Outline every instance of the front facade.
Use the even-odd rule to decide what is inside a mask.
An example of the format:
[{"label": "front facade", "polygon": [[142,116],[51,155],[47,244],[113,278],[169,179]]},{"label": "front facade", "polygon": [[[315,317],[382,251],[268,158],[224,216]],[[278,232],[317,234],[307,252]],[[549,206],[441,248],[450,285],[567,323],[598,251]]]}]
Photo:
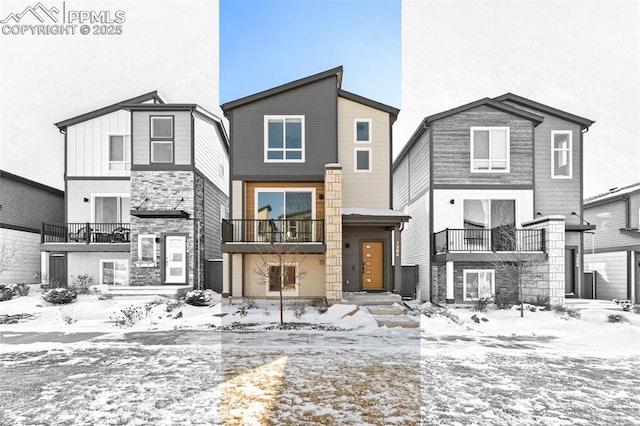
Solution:
[{"label": "front facade", "polygon": [[583,232],[590,228],[582,222],[582,134],[594,122],[512,94],[507,94],[494,99],[487,98],[425,118],[394,163],[394,209],[406,211],[412,218],[404,233],[405,263],[419,266],[419,299],[442,303],[468,303],[485,295],[504,301],[518,300],[518,288],[496,265],[525,262],[538,268],[532,287],[522,291],[526,299],[548,296],[552,302],[561,302],[566,295],[579,296],[581,291]]},{"label": "front facade", "polygon": [[190,104],[167,104],[155,91],[56,124],[65,137],[66,174],[65,220],[61,223],[47,223],[43,225],[41,250],[43,267],[62,278],[62,284],[71,284],[73,277],[86,274],[91,276],[96,283],[122,288],[145,286],[169,288],[202,287],[208,283],[205,276],[206,262],[221,257],[219,245],[221,234],[220,222],[228,207],[228,143],[220,119],[198,106]]},{"label": "front facade", "polygon": [[399,242],[399,231],[406,215],[391,210],[391,127],[399,110],[341,90],[342,67],[339,67],[222,105],[231,127],[231,217],[225,224],[222,249],[224,253],[224,292],[237,297],[269,297],[278,295],[282,285],[286,297],[326,297],[330,300],[340,300],[343,291],[393,291],[396,278],[391,266],[393,256],[392,237],[394,229]]},{"label": "front facade", "polygon": [[64,192],[48,186],[5,171],[0,170],[0,259],[0,264],[4,263],[11,257],[11,265],[0,266],[0,283],[35,283],[40,282],[41,268],[39,247],[40,241],[41,223],[46,222],[56,222],[64,220]]},{"label": "front facade", "polygon": [[586,239],[585,244],[585,297],[609,300],[613,299],[631,300],[635,303],[640,303],[640,182],[621,188],[613,188],[609,192],[585,199],[585,220],[597,227]]}]

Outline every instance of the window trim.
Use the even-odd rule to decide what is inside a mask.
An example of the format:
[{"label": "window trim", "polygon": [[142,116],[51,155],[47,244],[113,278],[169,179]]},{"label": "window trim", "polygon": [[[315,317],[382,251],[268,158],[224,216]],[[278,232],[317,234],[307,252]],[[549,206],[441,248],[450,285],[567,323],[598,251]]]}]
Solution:
[{"label": "window trim", "polygon": [[[358,147],[354,148],[354,172],[357,173],[372,173],[372,165],[373,161],[372,154],[372,148],[370,147],[363,148],[361,147]],[[369,165],[368,169],[358,169],[358,161],[357,156],[358,152],[362,152],[360,151],[365,151],[369,152]]]},{"label": "window trim", "polygon": [[[126,266],[126,282],[121,286],[127,286],[130,284],[129,279],[129,273],[130,269],[129,264],[129,259],[99,259],[99,279],[100,285],[119,286],[121,285],[117,284],[104,284],[104,263],[111,262],[124,262]],[[115,276],[115,269],[114,274]]]},{"label": "window trim", "polygon": [[[155,266],[157,263],[157,249],[156,234],[139,234],[137,238],[138,252],[138,262],[147,262],[151,263],[152,261]],[[141,240],[145,238],[151,238],[153,242],[153,258],[151,261],[142,259],[142,247]]]},{"label": "window trim", "polygon": [[465,201],[489,201],[489,209],[488,213],[489,227],[488,229],[492,229],[491,226],[492,217],[491,216],[491,205],[490,205],[492,201],[514,201],[514,207],[515,225],[516,229],[521,229],[520,220],[519,221],[520,213],[519,209],[520,207],[520,198],[513,196],[513,198],[509,198],[506,196],[504,196],[508,198],[495,198],[479,196],[474,197],[472,196],[466,196],[462,198],[460,211],[462,222],[461,229],[465,229],[464,224],[465,218],[464,213]]},{"label": "window trim", "polygon": [[[551,179],[573,179],[573,132],[569,130],[551,130]],[[568,166],[569,172],[568,176],[562,175],[556,175],[555,166],[555,160],[554,156],[555,152],[561,152],[563,151],[568,152]],[[568,135],[568,145],[569,145],[567,149],[561,149],[555,148],[555,135]]]},{"label": "window trim", "polygon": [[[90,207],[91,211],[90,220],[91,223],[95,223],[95,199],[99,197],[117,197],[117,205],[118,211],[121,211],[121,198],[129,198],[131,204],[131,197],[130,193],[91,193],[90,196],[91,203]],[[113,222],[116,223],[131,223],[129,222],[122,222],[122,217],[120,222]]]},{"label": "window trim", "polygon": [[[316,188],[310,187],[267,187],[269,188],[261,187],[256,187],[254,190],[254,207],[253,209],[254,219],[257,219],[258,215],[258,194],[261,192],[311,192],[311,220],[316,221]],[[316,241],[316,226],[312,226],[312,241]],[[286,206],[286,194],[284,201]],[[286,208],[285,210],[285,221],[286,219]]]},{"label": "window trim", "polygon": [[[355,119],[354,120],[354,143],[359,144],[371,144],[372,142],[372,119],[357,118]],[[365,141],[358,141],[357,138],[357,124],[360,122],[367,122],[369,125],[369,139]]]},{"label": "window trim", "polygon": [[[282,267],[295,267],[295,283],[293,292],[289,291],[283,291],[283,296],[299,296],[299,289],[300,285],[299,281],[300,277],[300,273],[299,262],[286,262],[281,265],[276,262],[268,262],[265,266],[269,268],[273,266]],[[269,289],[270,283],[267,278],[266,287],[266,296],[279,296],[280,292],[278,291],[272,291]]]},{"label": "window trim", "polygon": [[495,269],[463,269],[463,301],[473,301],[473,298],[467,296],[467,274],[472,273],[482,273],[491,272],[491,291],[492,297],[495,297],[495,280],[496,276]]},{"label": "window trim", "polygon": [[[107,170],[109,173],[126,172],[131,171],[131,146],[132,148],[131,139],[131,135],[126,133],[111,133],[108,136],[107,150],[108,148],[107,157]],[[115,136],[119,136],[123,138],[123,161],[110,160],[111,152],[111,138]],[[111,169],[111,164],[122,164],[123,166],[122,170],[117,170]],[[129,150],[130,158],[128,162],[126,160],[127,144],[126,145],[127,136],[129,139]],[[127,169],[127,162],[129,167]]]},{"label": "window trim", "polygon": [[[264,147],[264,163],[304,163],[305,161],[306,144],[305,123],[305,115],[264,115],[263,143]],[[269,120],[282,120],[284,124],[288,118],[293,119],[301,119],[301,149],[286,149],[286,129],[284,134],[283,148],[268,148],[268,124]],[[268,159],[268,151],[283,151],[283,159]],[[286,151],[301,152],[301,159],[286,159]],[[287,126],[283,126],[284,130]]]},{"label": "window trim", "polygon": [[[510,173],[510,127],[498,126],[470,126],[470,173]],[[474,169],[474,162],[476,161],[474,157],[474,131],[489,131],[489,170],[480,170]],[[492,130],[502,130],[506,131],[506,155],[506,169],[492,169],[491,166],[492,161],[491,154],[491,150]],[[495,160],[499,162],[503,160]]]},{"label": "window trim", "polygon": [[[175,115],[149,115],[149,137],[150,145],[149,143],[150,154],[149,158],[150,164],[174,164],[175,160]],[[171,137],[158,137],[153,135],[153,119],[171,119]],[[171,159],[168,161],[158,161],[154,160],[154,149],[153,151],[154,144],[166,144],[170,142],[171,148]]]}]

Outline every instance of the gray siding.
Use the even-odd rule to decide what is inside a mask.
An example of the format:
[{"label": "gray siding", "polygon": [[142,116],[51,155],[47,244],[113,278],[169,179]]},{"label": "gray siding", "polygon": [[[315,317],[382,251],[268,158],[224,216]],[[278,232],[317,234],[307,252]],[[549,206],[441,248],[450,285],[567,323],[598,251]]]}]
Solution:
[{"label": "gray siding", "polygon": [[191,113],[188,111],[158,111],[154,112],[144,111],[134,111],[132,115],[132,139],[133,161],[133,165],[150,165],[150,116],[174,116],[174,164],[179,165],[187,165],[191,164],[192,143],[191,142]]},{"label": "gray siding", "polygon": [[427,130],[420,138],[409,154],[409,201],[421,196],[423,192],[427,190],[429,186],[430,172],[430,159],[429,155],[430,145],[430,134],[431,130]]},{"label": "gray siding", "polygon": [[[374,227],[353,227],[345,226],[343,229],[343,291],[362,291],[361,274],[362,263],[361,250],[361,244],[363,240],[384,241],[384,276],[385,290],[391,291],[392,287],[391,234],[383,229]],[[346,248],[347,243],[350,247]]]},{"label": "gray siding", "polygon": [[[268,177],[272,180],[283,181],[292,179],[317,178],[324,175],[324,164],[337,162],[337,86],[336,77],[332,77],[233,109],[230,117],[232,161],[231,170],[233,179],[250,180],[254,179],[263,180]],[[264,163],[264,115],[305,115],[305,163]]]},{"label": "gray siding", "polygon": [[420,299],[424,301],[429,300],[430,290],[430,282],[429,278],[430,274],[431,262],[430,243],[432,234],[430,229],[429,214],[429,191],[418,198],[412,200],[405,211],[412,217],[402,233],[402,249],[403,265],[419,265],[419,278],[418,287],[420,294]]},{"label": "gray siding", "polygon": [[45,189],[30,185],[25,182],[20,182],[4,176],[0,176],[0,224],[4,224],[21,227],[32,228],[39,231],[42,222],[53,223],[60,223],[64,222],[64,194],[50,192]]},{"label": "gray siding", "polygon": [[393,209],[401,210],[408,204],[409,184],[409,158],[408,156],[398,163],[393,172]]},{"label": "gray siding", "polygon": [[[596,226],[594,244],[596,249],[610,248],[631,245],[640,245],[640,239],[628,233],[619,231],[626,226],[626,205],[625,201],[619,199],[608,203],[585,208],[584,213],[585,220]],[[633,213],[638,214],[637,208],[633,210],[633,202],[632,204],[632,221],[631,225],[634,226],[633,221]],[[588,236],[586,241],[588,253],[591,242]],[[635,201],[640,199],[640,193],[631,199]]]},{"label": "gray siding", "polygon": [[621,251],[619,252],[614,252],[590,254],[585,254],[585,271],[595,272],[597,282],[596,287],[596,298],[605,300],[618,299],[626,299],[628,295],[627,278],[627,251]]},{"label": "gray siding", "polygon": [[204,190],[204,228],[205,232],[204,251],[206,260],[213,259],[222,259],[221,244],[222,237],[221,232],[221,210],[220,206],[222,205],[228,208],[229,203],[228,196],[219,188],[210,181],[205,179]]}]

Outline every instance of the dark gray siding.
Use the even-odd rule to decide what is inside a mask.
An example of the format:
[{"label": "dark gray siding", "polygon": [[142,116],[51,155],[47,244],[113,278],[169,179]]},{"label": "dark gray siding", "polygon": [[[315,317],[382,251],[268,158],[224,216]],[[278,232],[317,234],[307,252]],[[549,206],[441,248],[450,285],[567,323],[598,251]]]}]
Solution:
[{"label": "dark gray siding", "polygon": [[408,156],[409,160],[409,200],[413,200],[420,197],[429,187],[430,172],[429,143],[431,130],[429,129],[422,135],[417,143],[413,147]]},{"label": "dark gray siding", "polygon": [[217,187],[210,181],[205,178],[204,193],[204,214],[205,220],[204,224],[205,238],[204,246],[205,250],[205,260],[222,258],[221,245],[221,206],[225,206],[228,210],[228,198],[221,189]]},{"label": "dark gray siding", "polygon": [[60,192],[52,191],[32,185],[27,182],[18,181],[5,176],[0,176],[0,224],[11,226],[40,230],[42,222],[53,223],[64,223],[64,195]]},{"label": "dark gray siding", "polygon": [[[640,245],[640,239],[633,234],[626,232],[622,232],[619,230],[626,227],[626,212],[627,208],[625,200],[618,199],[608,203],[584,208],[584,215],[585,220],[596,226],[594,242],[595,249],[613,248],[634,245]],[[591,249],[591,237],[586,237],[586,252],[589,253]],[[630,199],[635,200],[640,199],[640,194],[637,194]],[[635,215],[639,214],[636,208]],[[634,226],[633,221],[630,225]],[[635,210],[632,209],[632,215]]]},{"label": "dark gray siding", "polygon": [[[236,108],[232,112],[230,117],[232,162],[231,167],[232,179],[253,180],[264,180],[268,177],[272,180],[286,181],[294,177],[298,179],[311,178],[316,179],[324,175],[324,164],[337,162],[337,87],[336,76],[329,78]],[[264,115],[305,115],[305,163],[264,163]]]},{"label": "dark gray siding", "polygon": [[[380,241],[384,241],[384,280],[385,290],[392,291],[391,244],[391,233],[381,228],[375,227],[371,227],[343,226],[343,291],[362,291],[361,276],[362,261],[361,254],[361,245],[363,240]],[[348,243],[350,248],[345,248]]]},{"label": "dark gray siding", "polygon": [[409,190],[409,156],[406,156],[399,162],[393,171],[393,208],[397,210],[402,210],[407,205],[409,200],[408,196]]}]

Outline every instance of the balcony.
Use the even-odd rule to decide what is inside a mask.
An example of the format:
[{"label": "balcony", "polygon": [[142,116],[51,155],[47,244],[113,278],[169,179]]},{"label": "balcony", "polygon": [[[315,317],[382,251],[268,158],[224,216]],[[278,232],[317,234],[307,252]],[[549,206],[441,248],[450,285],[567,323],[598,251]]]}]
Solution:
[{"label": "balcony", "polygon": [[93,223],[85,222],[81,223],[51,224],[43,223],[41,230],[41,243],[63,243],[98,244],[96,243],[109,244],[119,243],[128,245],[130,241],[130,227],[129,223]]},{"label": "balcony", "polygon": [[298,245],[301,252],[310,253],[321,253],[325,252],[324,239],[324,219],[288,219],[284,220],[268,219],[223,219],[222,224],[223,252],[243,252],[247,253],[260,251],[259,247],[268,244],[275,246],[291,246]]},{"label": "balcony", "polygon": [[[467,255],[477,253],[481,254],[494,253],[545,253],[545,229],[517,229],[506,227],[508,228],[478,229],[446,229],[434,234],[434,254],[437,260],[482,260],[482,257]],[[461,254],[458,256],[450,256],[453,254]]]}]

